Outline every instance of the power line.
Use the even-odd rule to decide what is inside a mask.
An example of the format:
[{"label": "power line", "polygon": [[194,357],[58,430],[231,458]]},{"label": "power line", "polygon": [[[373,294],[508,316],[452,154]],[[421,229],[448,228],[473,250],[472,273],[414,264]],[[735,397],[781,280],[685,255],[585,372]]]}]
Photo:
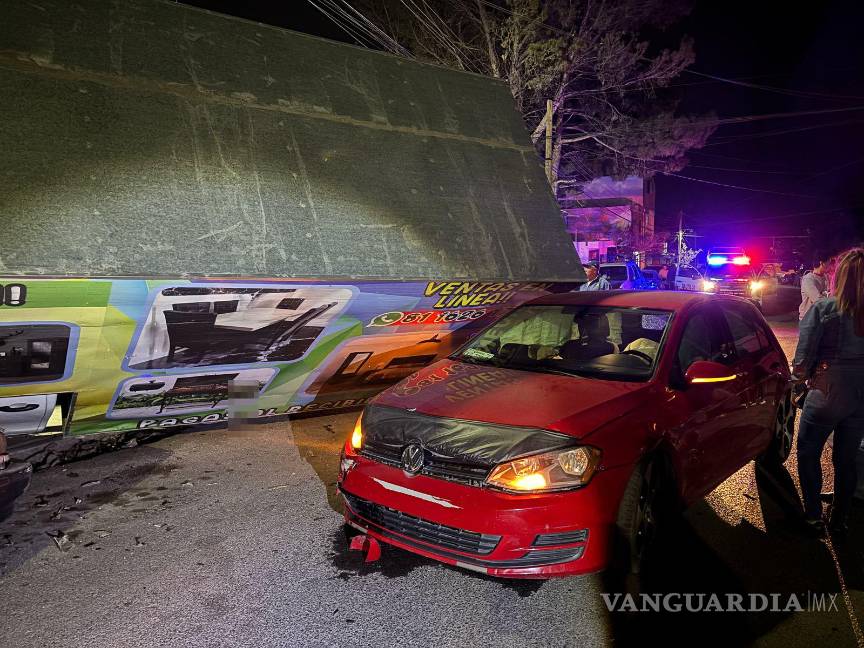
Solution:
[{"label": "power line", "polygon": [[307,0],[311,5],[335,24],[364,48],[371,49],[374,44],[386,51],[408,58],[413,58],[411,53],[356,9],[346,0],[340,0],[344,6],[338,4],[339,0]]},{"label": "power line", "polygon": [[[478,0],[478,2],[486,6],[515,17],[524,18],[530,18],[529,14],[520,13],[514,12],[498,5],[487,0]],[[545,27],[551,31],[560,35],[570,35],[570,32],[566,31],[543,22],[538,18],[534,19],[528,20],[528,24],[536,24],[539,26]]]},{"label": "power line", "polygon": [[661,174],[691,181],[719,186],[732,189],[740,190],[763,193],[768,193],[787,196],[796,197],[818,198],[819,196],[781,192],[776,191],[723,183],[685,176],[676,173],[660,171]]},{"label": "power line", "polygon": [[823,128],[842,126],[853,124],[860,124],[863,120],[843,120],[845,121],[831,122],[795,128],[779,130],[762,133],[753,133],[723,137],[721,141],[716,141],[704,144],[706,147],[711,146],[718,146],[730,144],[752,139],[758,139],[780,135],[801,132]]},{"label": "power line", "polygon": [[782,88],[760,84],[754,84],[743,81],[685,69],[684,72],[689,74],[711,79],[716,81],[744,87],[793,96],[801,98],[817,98],[835,100],[845,100],[850,99],[863,100],[864,96],[848,95],[840,95]]},{"label": "power line", "polygon": [[762,165],[767,164],[760,160],[755,160],[751,158],[745,158],[704,152],[702,149],[693,149],[688,151],[688,155],[699,155],[712,158],[716,158],[726,160],[732,160],[742,162],[747,162],[753,164],[758,164]]},{"label": "power line", "polygon": [[718,167],[707,165],[703,165],[688,163],[686,168],[693,168],[708,169],[718,171],[740,173],[752,173],[768,175],[806,175],[807,171],[782,171],[760,170],[722,167]]},{"label": "power line", "polygon": [[[353,39],[356,43],[362,47],[369,49],[371,44],[360,34],[347,25],[335,15],[331,13],[332,9],[329,10],[324,8],[315,2],[315,0],[307,0],[311,5],[335,24]],[[320,0],[318,1],[326,2],[326,0]]]},{"label": "power line", "polygon": [[804,216],[831,213],[859,208],[863,205],[856,205],[844,206],[827,209],[812,210],[808,211],[783,214],[774,216],[726,221],[711,223],[705,223],[698,225],[701,228],[721,227],[726,225],[766,221]]},{"label": "power line", "polygon": [[864,157],[862,157],[830,168],[810,175],[805,178],[807,180],[834,172],[844,168],[858,164],[864,161]]}]

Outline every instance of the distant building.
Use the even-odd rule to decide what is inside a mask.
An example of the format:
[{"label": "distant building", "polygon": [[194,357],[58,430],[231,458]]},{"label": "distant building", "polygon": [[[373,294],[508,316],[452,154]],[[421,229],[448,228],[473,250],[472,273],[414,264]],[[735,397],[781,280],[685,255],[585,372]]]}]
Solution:
[{"label": "distant building", "polygon": [[632,176],[621,179],[604,176],[585,183],[559,183],[558,198],[568,231],[582,262],[615,260],[620,256],[631,257],[642,251],[654,235],[655,197],[655,180]]}]

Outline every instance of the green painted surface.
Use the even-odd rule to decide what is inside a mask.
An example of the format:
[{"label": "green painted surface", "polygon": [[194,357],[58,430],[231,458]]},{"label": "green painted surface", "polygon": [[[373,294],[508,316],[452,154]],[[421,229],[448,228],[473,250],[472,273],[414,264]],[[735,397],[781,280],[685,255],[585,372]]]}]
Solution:
[{"label": "green painted surface", "polygon": [[581,281],[582,270],[526,132],[505,85],[495,80],[414,62],[161,1],[47,0],[39,3],[7,2],[0,4],[0,208],[0,273],[39,275],[161,275],[216,274],[270,276],[446,277]]}]

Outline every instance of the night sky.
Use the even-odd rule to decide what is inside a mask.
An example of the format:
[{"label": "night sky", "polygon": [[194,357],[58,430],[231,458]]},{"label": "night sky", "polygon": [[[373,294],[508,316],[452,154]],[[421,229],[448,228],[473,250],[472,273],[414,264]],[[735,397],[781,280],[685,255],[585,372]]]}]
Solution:
[{"label": "night sky", "polygon": [[[830,253],[864,239],[864,110],[775,119],[719,128],[706,147],[690,155],[692,164],[679,175],[777,193],[747,191],[667,177],[658,178],[658,217],[661,226],[674,227],[679,209],[685,212],[685,224],[706,236],[697,243],[698,247],[742,242],[767,254],[765,235],[805,235],[811,230],[814,245]],[[818,2],[803,4],[730,0],[726,2],[699,2],[681,29],[695,38],[697,60],[691,70],[783,90],[749,89],[684,73],[679,82],[697,84],[685,87],[683,108],[695,112],[713,110],[723,117],[834,109],[864,106],[864,2]]]},{"label": "night sky", "polygon": [[[704,149],[692,153],[690,166],[679,173],[705,182],[667,176],[657,178],[657,230],[674,229],[682,209],[686,225],[704,237],[692,241],[699,247],[727,244],[745,244],[755,257],[769,257],[770,236],[811,236],[797,241],[803,249],[817,248],[830,253],[864,239],[864,109],[819,115],[779,118],[719,128]],[[729,0],[722,2],[702,0],[675,32],[695,37],[697,59],[691,71],[767,87],[749,88],[686,73],[677,80],[673,91],[682,93],[684,111],[699,113],[713,111],[721,117],[731,117],[864,107],[864,3],[849,1],[813,2],[800,9],[794,3]],[[192,0],[188,4],[346,42],[354,42],[305,0],[280,3],[262,0]]]}]

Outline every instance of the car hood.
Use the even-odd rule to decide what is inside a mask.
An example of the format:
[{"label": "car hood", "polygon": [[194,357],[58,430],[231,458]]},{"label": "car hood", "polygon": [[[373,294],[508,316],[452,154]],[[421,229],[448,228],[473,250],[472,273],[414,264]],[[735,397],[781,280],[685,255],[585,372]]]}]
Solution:
[{"label": "car hood", "polygon": [[459,362],[447,359],[429,366],[384,391],[374,399],[374,404],[435,416],[503,425],[547,429],[583,438],[606,423],[625,414],[643,402],[650,384],[642,382],[623,382],[502,368]]}]

